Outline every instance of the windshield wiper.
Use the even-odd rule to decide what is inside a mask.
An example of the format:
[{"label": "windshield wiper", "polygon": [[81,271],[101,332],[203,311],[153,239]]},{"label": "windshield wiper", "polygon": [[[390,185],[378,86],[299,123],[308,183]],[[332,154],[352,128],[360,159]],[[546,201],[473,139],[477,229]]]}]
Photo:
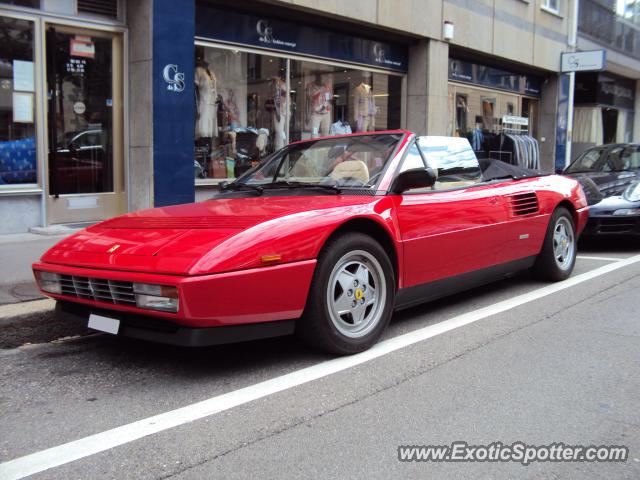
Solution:
[{"label": "windshield wiper", "polygon": [[232,182],[220,187],[223,191],[230,190],[239,190],[246,189],[255,191],[262,194],[264,189],[262,186],[243,183]]},{"label": "windshield wiper", "polygon": [[263,187],[268,188],[316,188],[333,191],[338,194],[342,193],[342,189],[334,185],[322,184],[315,184],[302,182],[280,181],[276,181],[268,184],[264,184]]}]

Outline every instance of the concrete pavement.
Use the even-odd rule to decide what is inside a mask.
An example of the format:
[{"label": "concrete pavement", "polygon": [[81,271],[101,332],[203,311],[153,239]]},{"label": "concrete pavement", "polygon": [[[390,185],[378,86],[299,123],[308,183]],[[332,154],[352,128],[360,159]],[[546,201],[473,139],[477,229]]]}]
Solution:
[{"label": "concrete pavement", "polygon": [[42,298],[36,287],[31,269],[31,264],[39,259],[46,250],[62,239],[78,230],[65,227],[56,227],[58,228],[40,229],[40,234],[31,233],[4,235],[0,237],[0,265],[2,269],[0,276],[0,305],[22,302]]},{"label": "concrete pavement", "polygon": [[[637,413],[639,352],[637,314],[640,265],[635,264],[569,289],[416,344],[364,364],[206,418],[43,472],[34,478],[121,478],[122,474],[138,478],[400,478],[639,478],[640,422]],[[324,361],[328,358],[308,351],[292,337],[192,351],[138,342],[125,342],[103,335],[7,350],[1,354],[0,375],[5,386],[0,402],[0,460],[4,461],[241,388]],[[580,444],[625,444],[633,455],[625,464],[540,463],[524,467],[518,464],[432,463],[403,464],[397,461],[396,449],[399,444],[445,444],[457,440],[479,443],[522,441],[539,444],[561,441]],[[392,338],[542,288],[543,284],[523,276],[397,314],[384,338]],[[628,251],[602,251],[592,255],[581,253],[575,276],[632,254]]]}]

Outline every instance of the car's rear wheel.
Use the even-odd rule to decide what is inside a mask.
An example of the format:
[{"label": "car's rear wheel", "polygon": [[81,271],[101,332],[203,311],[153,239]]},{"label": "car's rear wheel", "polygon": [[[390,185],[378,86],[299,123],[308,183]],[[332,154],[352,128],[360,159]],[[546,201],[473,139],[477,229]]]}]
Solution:
[{"label": "car's rear wheel", "polygon": [[560,281],[569,277],[573,270],[575,263],[577,251],[577,241],[573,217],[569,211],[563,207],[559,207],[554,211],[549,224],[542,249],[536,260],[533,270],[534,274],[540,279],[554,281]]},{"label": "car's rear wheel", "polygon": [[370,348],[379,338],[386,327],[392,314],[395,291],[395,281],[393,268],[387,254],[377,241],[366,235],[358,233],[348,233],[330,240],[320,254],[304,315],[298,322],[297,332],[306,342],[315,348],[335,354],[353,354]]}]

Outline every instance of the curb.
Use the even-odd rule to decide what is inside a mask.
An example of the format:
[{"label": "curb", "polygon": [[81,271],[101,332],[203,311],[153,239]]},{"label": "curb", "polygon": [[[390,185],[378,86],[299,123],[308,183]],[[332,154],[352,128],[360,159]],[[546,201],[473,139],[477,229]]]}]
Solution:
[{"label": "curb", "polygon": [[0,322],[15,317],[41,313],[49,311],[53,312],[55,308],[55,301],[48,298],[47,299],[15,303],[0,305]]},{"label": "curb", "polygon": [[84,320],[64,319],[58,318],[55,313],[55,301],[51,299],[46,299],[20,303],[0,305],[0,350],[10,350],[29,344],[37,344],[48,343],[62,338],[89,334],[86,323]]}]

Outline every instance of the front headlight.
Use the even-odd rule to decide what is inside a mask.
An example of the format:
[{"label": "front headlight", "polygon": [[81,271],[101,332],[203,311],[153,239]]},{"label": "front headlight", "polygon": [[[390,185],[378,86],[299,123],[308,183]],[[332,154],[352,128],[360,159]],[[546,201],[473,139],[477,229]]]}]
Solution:
[{"label": "front headlight", "polygon": [[49,293],[60,294],[62,293],[61,289],[60,276],[58,273],[36,270],[34,273],[40,289],[44,291]]},{"label": "front headlight", "polygon": [[624,191],[623,196],[626,200],[633,202],[640,201],[640,182],[637,182],[632,184]]},{"label": "front headlight", "polygon": [[133,286],[137,306],[141,308],[171,312],[177,312],[179,307],[178,292],[176,286],[169,286],[138,283],[134,283]]}]

